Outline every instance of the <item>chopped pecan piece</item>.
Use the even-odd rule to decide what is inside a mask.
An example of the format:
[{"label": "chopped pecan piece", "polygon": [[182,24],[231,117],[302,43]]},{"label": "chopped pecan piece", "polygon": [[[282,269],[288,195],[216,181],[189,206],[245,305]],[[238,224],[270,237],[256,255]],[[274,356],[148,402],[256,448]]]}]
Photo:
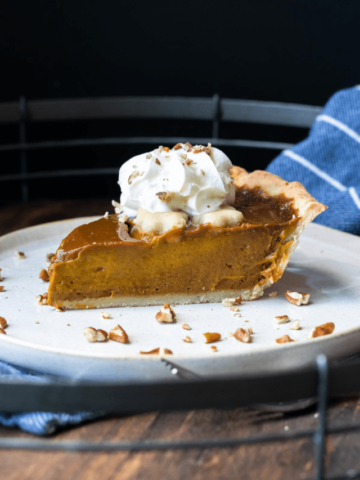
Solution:
[{"label": "chopped pecan piece", "polygon": [[277,291],[274,291],[268,294],[270,295],[267,296],[272,297],[276,297],[278,295]]},{"label": "chopped pecan piece", "polygon": [[55,256],[55,253],[47,253],[46,256],[46,260],[47,262],[51,262],[53,257]]},{"label": "chopped pecan piece", "polygon": [[214,332],[208,332],[203,334],[205,341],[205,343],[212,343],[220,341],[221,337],[221,334]]},{"label": "chopped pecan piece", "polygon": [[118,214],[122,213],[123,210],[121,205],[120,203],[115,201],[116,200],[112,200],[112,202],[111,202],[114,207],[115,214]]},{"label": "chopped pecan piece", "polygon": [[96,330],[96,341],[99,342],[104,342],[108,340],[108,333],[105,331],[101,329],[97,329],[99,330]]},{"label": "chopped pecan piece", "polygon": [[282,324],[289,323],[290,321],[289,317],[286,315],[282,315],[284,316],[277,316],[276,315],[275,320],[277,324]]},{"label": "chopped pecan piece", "polygon": [[38,304],[41,305],[47,305],[47,295],[45,298],[45,294],[41,295],[38,295],[36,298]]},{"label": "chopped pecan piece", "polygon": [[230,311],[237,312],[241,311],[240,310],[239,307],[235,306],[231,306],[233,307],[230,307]]},{"label": "chopped pecan piece", "polygon": [[183,339],[183,342],[188,343],[192,343],[192,341],[190,337],[189,336],[185,336]]},{"label": "chopped pecan piece", "polygon": [[135,171],[129,176],[128,180],[128,184],[131,185],[133,180],[139,176],[140,175],[139,171]]},{"label": "chopped pecan piece", "polygon": [[298,330],[302,327],[300,327],[300,323],[299,320],[295,320],[290,326],[289,329],[292,330]]},{"label": "chopped pecan piece", "polygon": [[97,341],[96,336],[96,329],[92,327],[88,327],[84,328],[84,334],[86,338],[89,342],[94,343]]},{"label": "chopped pecan piece", "polygon": [[109,336],[110,340],[112,340],[124,344],[129,342],[128,336],[124,329],[119,325],[116,325],[111,331],[110,329]]},{"label": "chopped pecan piece", "polygon": [[140,354],[144,354],[157,355],[160,353],[160,348],[156,348],[154,349],[153,349],[149,351],[140,351]]},{"label": "chopped pecan piece", "polygon": [[191,328],[187,323],[183,323],[182,326],[183,329],[187,330],[191,330]]},{"label": "chopped pecan piece", "polygon": [[306,293],[295,292],[288,290],[285,293],[285,298],[291,303],[298,306],[304,305],[308,304],[310,296],[310,294]]},{"label": "chopped pecan piece", "polygon": [[174,323],[175,319],[175,313],[171,306],[168,304],[164,304],[164,305],[156,315],[155,317],[158,322],[163,323]]},{"label": "chopped pecan piece", "polygon": [[49,275],[46,269],[43,269],[40,271],[39,278],[45,282],[48,282],[49,280]]},{"label": "chopped pecan piece", "polygon": [[6,331],[1,328],[0,329],[0,334],[5,334],[6,336]]},{"label": "chopped pecan piece", "polygon": [[56,311],[59,312],[64,312],[65,310],[65,308],[61,307],[55,307]]},{"label": "chopped pecan piece", "polygon": [[110,313],[106,312],[101,312],[102,318],[105,319],[111,319],[112,317]]},{"label": "chopped pecan piece", "polygon": [[312,329],[309,338],[314,338],[327,335],[332,334],[335,328],[335,324],[333,322],[330,322],[323,324]]},{"label": "chopped pecan piece", "polygon": [[173,192],[159,192],[155,194],[162,202],[166,202],[167,203],[174,199],[175,195]]},{"label": "chopped pecan piece", "polygon": [[216,353],[217,351],[218,353],[218,350],[216,346],[211,346],[210,348],[212,352]]},{"label": "chopped pecan piece", "polygon": [[170,150],[170,148],[168,147],[163,147],[163,150],[167,152],[171,151]]},{"label": "chopped pecan piece", "polygon": [[25,258],[25,254],[26,253],[22,252],[16,250],[14,253],[17,258],[19,259],[23,259]]},{"label": "chopped pecan piece", "polygon": [[157,165],[161,165],[161,163],[157,157],[155,161],[155,162]]},{"label": "chopped pecan piece", "polygon": [[239,341],[243,343],[249,343],[251,342],[251,338],[250,333],[242,328],[239,328],[235,331],[234,336],[238,341]]},{"label": "chopped pecan piece", "polygon": [[7,325],[7,322],[5,318],[4,317],[0,317],[0,328],[5,329]]},{"label": "chopped pecan piece", "polygon": [[160,351],[161,355],[162,354],[172,355],[173,354],[172,350],[166,348],[162,348]]},{"label": "chopped pecan piece", "polygon": [[172,148],[175,150],[181,149],[182,148],[180,143],[178,143]]},{"label": "chopped pecan piece", "polygon": [[295,341],[288,336],[290,335],[284,335],[276,339],[275,340],[276,343],[281,344],[293,342]]},{"label": "chopped pecan piece", "polygon": [[226,307],[232,307],[236,305],[240,305],[242,302],[242,297],[240,296],[236,298],[225,298],[222,302],[222,304]]},{"label": "chopped pecan piece", "polygon": [[0,286],[0,292],[3,292],[5,290],[4,286]]}]

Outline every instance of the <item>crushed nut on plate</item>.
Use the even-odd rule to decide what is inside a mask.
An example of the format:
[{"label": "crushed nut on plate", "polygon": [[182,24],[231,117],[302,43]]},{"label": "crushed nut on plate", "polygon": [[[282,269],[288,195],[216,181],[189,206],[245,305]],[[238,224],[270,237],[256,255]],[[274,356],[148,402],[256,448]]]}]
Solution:
[{"label": "crushed nut on plate", "polygon": [[107,332],[101,329],[96,330],[95,328],[91,327],[86,327],[84,330],[84,334],[87,340],[92,343],[100,342],[104,342],[108,340],[108,336]]},{"label": "crushed nut on plate", "polygon": [[208,332],[203,334],[205,341],[205,343],[212,343],[220,341],[221,337],[221,334],[215,332],[211,333],[212,332]]},{"label": "crushed nut on plate", "polygon": [[120,325],[116,325],[111,331],[110,329],[109,336],[110,340],[125,344],[125,343],[129,343],[129,339],[127,334],[123,328]]},{"label": "crushed nut on plate", "polygon": [[275,297],[279,294],[278,293],[277,291],[274,291],[268,294],[270,295],[267,296],[271,297]]},{"label": "crushed nut on plate", "polygon": [[232,307],[236,305],[240,305],[242,302],[242,297],[240,296],[236,298],[225,298],[222,302],[222,304],[226,307]]},{"label": "crushed nut on plate", "polygon": [[43,269],[40,271],[39,278],[45,282],[48,282],[49,280],[49,275],[46,269]]},{"label": "crushed nut on plate", "polygon": [[218,350],[216,346],[211,346],[210,349],[211,347],[211,351],[215,353],[216,352],[218,352]]},{"label": "crushed nut on plate", "polygon": [[149,351],[140,351],[140,354],[145,354],[156,355],[160,353],[160,348],[156,348],[154,349],[153,349]]},{"label": "crushed nut on plate", "polygon": [[7,326],[7,322],[5,318],[4,317],[0,317],[0,328],[5,329]]},{"label": "crushed nut on plate", "polygon": [[335,328],[335,324],[333,322],[330,322],[323,324],[312,329],[311,334],[310,332],[309,338],[314,338],[327,335],[332,334]]},{"label": "crushed nut on plate", "polygon": [[182,340],[184,341],[182,342],[188,343],[192,343],[192,341],[190,337],[188,336],[184,337]]},{"label": "crushed nut on plate", "polygon": [[250,334],[248,335],[253,335],[254,333],[252,327],[247,327],[249,328],[245,328],[245,332],[246,331]]},{"label": "crushed nut on plate", "polygon": [[251,338],[250,333],[242,328],[239,328],[235,331],[234,336],[238,341],[239,341],[243,343],[251,343]]},{"label": "crushed nut on plate", "polygon": [[306,293],[295,292],[288,290],[285,293],[285,298],[291,303],[298,306],[304,305],[308,304],[310,296],[310,294]]},{"label": "crushed nut on plate", "polygon": [[292,330],[299,330],[301,328],[300,325],[300,321],[298,320],[296,320],[290,325],[289,329]]},{"label": "crushed nut on plate", "polygon": [[230,306],[230,311],[237,312],[241,311],[240,310],[239,307],[235,306],[231,307]]},{"label": "crushed nut on plate", "polygon": [[289,323],[290,321],[289,317],[286,315],[282,315],[284,316],[277,316],[276,315],[275,320],[277,324],[282,324]]},{"label": "crushed nut on plate", "polygon": [[108,340],[108,333],[105,331],[101,329],[97,329],[99,330],[96,330],[96,341],[99,342],[104,342]]},{"label": "crushed nut on plate", "polygon": [[173,353],[170,349],[164,348],[156,348],[149,351],[140,351],[140,354],[145,354],[160,355],[158,354],[164,355],[162,354],[168,355],[172,355]]},{"label": "crushed nut on plate", "polygon": [[290,335],[284,335],[274,340],[277,344],[281,344],[293,342],[295,341],[288,336]]},{"label": "crushed nut on plate", "polygon": [[5,334],[6,336],[6,331],[4,329],[0,328],[0,334]]},{"label": "crushed nut on plate", "polygon": [[183,323],[182,326],[183,329],[186,330],[191,330],[191,328],[187,323]]},{"label": "crushed nut on plate", "polygon": [[172,307],[168,304],[164,304],[164,305],[156,315],[155,317],[158,322],[163,323],[174,323],[175,319],[175,313]]},{"label": "crushed nut on plate", "polygon": [[51,262],[53,257],[55,256],[55,253],[48,253],[47,252],[46,257],[47,262]]},{"label": "crushed nut on plate", "polygon": [[48,293],[46,292],[42,295],[38,295],[36,298],[37,301],[39,305],[47,305],[47,303]]},{"label": "crushed nut on plate", "polygon": [[111,319],[112,317],[110,313],[106,312],[101,312],[102,318],[105,319]]},{"label": "crushed nut on plate", "polygon": [[97,341],[96,338],[96,329],[92,327],[88,327],[84,328],[84,334],[86,338],[89,342],[95,343]]},{"label": "crushed nut on plate", "polygon": [[16,250],[14,253],[17,258],[19,259],[23,259],[25,258],[25,254],[26,253],[22,252]]},{"label": "crushed nut on plate", "polygon": [[4,286],[0,286],[0,292],[4,292],[5,290]]}]

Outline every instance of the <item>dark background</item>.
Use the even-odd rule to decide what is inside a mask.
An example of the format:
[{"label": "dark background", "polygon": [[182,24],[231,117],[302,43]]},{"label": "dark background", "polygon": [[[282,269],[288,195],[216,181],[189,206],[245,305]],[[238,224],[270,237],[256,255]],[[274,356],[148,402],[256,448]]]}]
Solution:
[{"label": "dark background", "polygon": [[[2,5],[2,16],[0,22],[1,65],[0,78],[0,102],[17,101],[20,95],[33,99],[139,95],[210,96],[217,92],[221,97],[277,101],[321,105],[337,90],[358,84],[360,76],[359,47],[360,1],[331,2],[323,0],[281,1],[254,0],[230,1],[150,1],[47,0],[11,2]],[[212,126],[206,122],[106,121],[28,126],[28,140],[101,136],[150,135],[210,136]],[[75,166],[92,168],[99,166],[118,166],[129,157],[153,147],[101,147],[78,150],[32,152],[29,157],[30,170],[53,170]],[[66,179],[66,192],[62,181],[53,182],[51,188],[43,189],[39,180],[30,183],[30,199],[51,198],[114,197],[119,195],[115,177]],[[306,130],[242,125],[222,125],[220,136],[232,138],[257,138],[293,142],[299,141],[307,135]],[[227,153],[234,162],[249,169],[264,168],[275,155],[274,151],[252,151],[248,149],[228,149]],[[1,155],[2,173],[19,172],[19,153]],[[2,188],[1,201],[6,203],[19,201],[20,186],[15,183]],[[0,143],[9,143],[18,140],[18,130],[14,127],[0,126]]]}]

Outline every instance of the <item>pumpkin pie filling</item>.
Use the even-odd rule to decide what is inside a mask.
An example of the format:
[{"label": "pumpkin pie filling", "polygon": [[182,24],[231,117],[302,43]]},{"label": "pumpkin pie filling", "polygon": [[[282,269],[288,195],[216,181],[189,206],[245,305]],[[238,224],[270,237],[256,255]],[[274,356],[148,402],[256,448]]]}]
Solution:
[{"label": "pumpkin pie filling", "polygon": [[98,308],[116,306],[135,306],[156,305],[164,303],[183,304],[191,303],[218,302],[226,297],[242,295],[243,300],[252,300],[263,294],[263,290],[278,280],[282,275],[290,257],[298,242],[298,238],[305,225],[326,207],[314,200],[300,184],[290,184],[267,172],[254,172],[250,174],[235,166],[232,171],[236,193],[233,207],[243,215],[243,220],[239,225],[228,227],[218,227],[209,223],[194,225],[189,221],[184,228],[176,227],[160,234],[142,230],[134,219],[122,223],[115,214],[76,228],[62,241],[49,267],[50,280],[48,298],[48,305],[65,308]]}]

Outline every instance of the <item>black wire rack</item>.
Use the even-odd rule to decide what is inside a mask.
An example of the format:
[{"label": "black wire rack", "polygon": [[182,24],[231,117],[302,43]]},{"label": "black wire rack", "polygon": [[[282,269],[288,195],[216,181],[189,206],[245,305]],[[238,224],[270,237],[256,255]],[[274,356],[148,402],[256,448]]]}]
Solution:
[{"label": "black wire rack", "polygon": [[[107,441],[97,442],[72,440],[62,441],[46,439],[0,438],[0,449],[91,451],[111,451],[118,450],[139,451],[177,449],[227,448],[242,445],[289,441],[311,437],[315,445],[316,467],[314,480],[339,480],[360,477],[360,471],[351,471],[340,477],[324,477],[325,436],[360,430],[360,423],[333,427],[327,425],[327,403],[329,398],[358,395],[360,391],[360,362],[356,360],[329,365],[325,355],[319,355],[313,368],[273,374],[216,378],[203,378],[167,359],[159,359],[169,371],[169,381],[140,383],[103,383],[72,381],[48,376],[48,382],[40,384],[0,379],[0,411],[9,413],[23,411],[59,411],[64,412],[87,411],[113,413],[133,413],[157,410],[161,411],[209,408],[233,408],[247,405],[274,404],[285,410],[296,410],[298,405],[318,403],[318,424],[315,430],[300,430],[283,433],[236,438],[181,441]],[[247,147],[280,150],[293,146],[287,143],[219,138],[221,121],[300,127],[310,127],[322,108],[311,106],[228,99],[215,95],[211,98],[146,97],[27,101],[22,96],[18,102],[0,104],[0,124],[19,124],[19,143],[0,145],[0,152],[19,152],[21,164],[20,173],[0,175],[0,182],[22,182],[22,201],[28,201],[28,182],[34,179],[57,177],[118,174],[118,169],[106,168],[28,172],[27,151],[32,150],[92,146],[138,144],[171,144],[183,140],[177,137],[126,137],[26,142],[26,127],[29,122],[100,119],[123,119],[127,118],[209,120],[213,123],[209,138],[186,138],[193,144],[211,143],[217,146]]]}]

